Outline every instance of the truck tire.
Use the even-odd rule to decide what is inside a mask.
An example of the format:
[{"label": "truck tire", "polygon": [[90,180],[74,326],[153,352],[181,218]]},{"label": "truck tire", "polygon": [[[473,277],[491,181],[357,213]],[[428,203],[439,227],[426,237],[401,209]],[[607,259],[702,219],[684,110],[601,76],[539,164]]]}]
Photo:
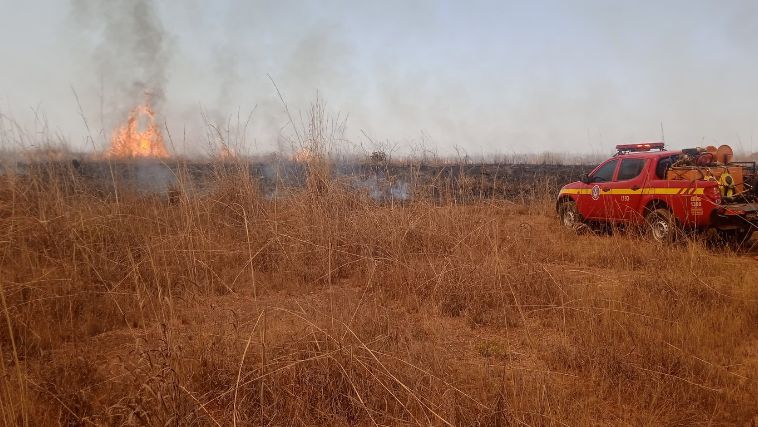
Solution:
[{"label": "truck tire", "polygon": [[751,227],[747,227],[738,229],[730,230],[721,230],[717,233],[721,241],[728,246],[734,249],[738,249],[746,245],[750,239],[755,229]]},{"label": "truck tire", "polygon": [[572,200],[565,200],[559,206],[558,211],[561,223],[565,228],[573,231],[577,231],[584,225],[576,206],[576,202]]},{"label": "truck tire", "polygon": [[647,229],[647,235],[653,240],[660,243],[673,243],[677,238],[679,233],[679,229],[673,214],[667,209],[658,208],[650,211],[645,218]]}]

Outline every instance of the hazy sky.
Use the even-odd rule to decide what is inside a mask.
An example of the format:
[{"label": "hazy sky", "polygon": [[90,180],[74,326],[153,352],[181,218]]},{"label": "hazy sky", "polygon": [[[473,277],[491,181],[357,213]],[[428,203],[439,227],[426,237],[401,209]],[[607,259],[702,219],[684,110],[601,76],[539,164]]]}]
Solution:
[{"label": "hazy sky", "polygon": [[456,146],[471,154],[553,151],[608,152],[614,144],[661,138],[661,122],[668,142],[676,147],[728,143],[745,151],[758,151],[758,81],[758,1],[532,1],[457,1],[209,1],[129,0],[101,2],[94,0],[0,0],[0,114],[12,118],[32,133],[42,130],[35,117],[46,117],[50,132],[65,137],[75,148],[85,148],[87,135],[72,88],[79,96],[97,147],[103,147],[112,130],[148,87],[156,92],[157,108],[174,135],[187,134],[187,150],[201,150],[206,144],[201,110],[211,122],[253,114],[248,137],[259,151],[276,148],[276,136],[288,121],[268,75],[274,79],[294,114],[306,111],[318,92],[331,115],[347,116],[347,138],[367,144],[363,131],[373,139],[408,146],[424,139],[427,147],[449,154]]}]

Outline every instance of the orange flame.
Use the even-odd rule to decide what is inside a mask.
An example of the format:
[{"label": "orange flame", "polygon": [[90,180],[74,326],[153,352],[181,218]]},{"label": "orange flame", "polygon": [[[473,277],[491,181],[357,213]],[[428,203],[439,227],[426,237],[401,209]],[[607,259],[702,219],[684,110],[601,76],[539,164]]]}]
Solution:
[{"label": "orange flame", "polygon": [[155,120],[155,113],[149,104],[145,104],[138,106],[130,112],[127,123],[116,130],[111,140],[111,147],[107,155],[108,157],[117,158],[143,158],[147,157],[168,158],[169,154],[165,146],[161,132]]},{"label": "orange flame", "polygon": [[302,148],[294,152],[291,159],[298,163],[306,163],[312,160],[316,157],[311,150],[306,148]]},{"label": "orange flame", "polygon": [[237,154],[235,150],[229,147],[225,144],[223,144],[219,149],[217,157],[222,160],[232,160],[237,158]]}]

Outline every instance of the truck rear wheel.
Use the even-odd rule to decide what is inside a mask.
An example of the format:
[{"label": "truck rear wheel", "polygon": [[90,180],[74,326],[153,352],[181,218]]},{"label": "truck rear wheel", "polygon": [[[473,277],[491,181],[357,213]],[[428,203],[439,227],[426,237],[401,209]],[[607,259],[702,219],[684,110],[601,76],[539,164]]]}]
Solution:
[{"label": "truck rear wheel", "polygon": [[647,235],[653,240],[660,243],[670,243],[675,241],[679,231],[676,221],[673,215],[669,210],[660,208],[651,211],[646,215]]},{"label": "truck rear wheel", "polygon": [[577,231],[583,224],[579,213],[576,206],[576,202],[571,200],[567,200],[562,202],[559,206],[558,210],[561,223],[564,227],[568,229],[573,231]]},{"label": "truck rear wheel", "polygon": [[751,227],[742,228],[730,230],[721,230],[718,232],[718,236],[722,242],[731,247],[738,249],[744,246],[750,240],[753,233],[755,229]]}]

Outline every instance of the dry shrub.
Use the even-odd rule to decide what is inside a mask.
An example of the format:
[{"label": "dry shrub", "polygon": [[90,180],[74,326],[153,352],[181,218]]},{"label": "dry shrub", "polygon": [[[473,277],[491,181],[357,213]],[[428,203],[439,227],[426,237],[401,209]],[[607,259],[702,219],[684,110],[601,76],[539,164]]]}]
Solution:
[{"label": "dry shrub", "polygon": [[325,157],[312,157],[305,187],[280,189],[275,197],[266,197],[245,163],[218,165],[216,178],[206,189],[191,188],[182,171],[168,198],[121,189],[118,198],[89,189],[72,173],[49,172],[0,178],[0,265],[4,320],[0,335],[3,356],[2,413],[6,424],[290,424],[313,425],[410,424],[501,425],[743,423],[756,414],[758,266],[742,254],[712,251],[696,241],[664,248],[625,233],[576,235],[561,230],[552,215],[552,202],[536,184],[532,197],[519,202],[473,197],[471,179],[445,197],[387,204],[350,190],[347,184],[331,178]]}]

